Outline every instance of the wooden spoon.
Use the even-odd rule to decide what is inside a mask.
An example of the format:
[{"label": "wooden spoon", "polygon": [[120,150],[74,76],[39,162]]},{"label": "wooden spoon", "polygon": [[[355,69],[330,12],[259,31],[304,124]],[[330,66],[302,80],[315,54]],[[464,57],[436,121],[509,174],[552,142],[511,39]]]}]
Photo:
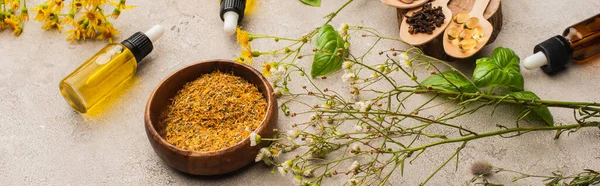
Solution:
[{"label": "wooden spoon", "polygon": [[[432,34],[421,33],[413,34],[409,34],[409,25],[406,21],[405,16],[400,27],[400,38],[404,41],[412,45],[422,45],[430,41],[435,38],[444,31],[447,26],[448,26],[452,19],[452,11],[448,8],[448,4],[449,0],[436,0],[431,3],[433,8],[440,6],[442,7],[442,11],[445,17],[443,24],[435,29]],[[412,16],[414,12],[421,10],[421,8],[417,8],[409,11],[404,15]]]},{"label": "wooden spoon", "polygon": [[401,9],[408,9],[417,7],[429,1],[427,0],[415,0],[411,3],[406,3],[400,0],[381,0],[381,2],[389,6],[390,6]]},{"label": "wooden spoon", "polygon": [[[472,9],[469,13],[470,17],[475,17],[479,19],[479,26],[483,29],[484,33],[483,37],[477,41],[477,45],[472,49],[464,51],[458,47],[458,39],[453,40],[449,40],[447,36],[448,29],[444,33],[443,45],[445,52],[450,56],[457,58],[466,58],[470,57],[479,51],[488,41],[493,31],[493,28],[490,22],[485,18],[484,18],[483,14],[488,5],[491,0],[477,0],[474,5]],[[456,26],[460,26],[459,24],[452,22],[448,28]]]}]

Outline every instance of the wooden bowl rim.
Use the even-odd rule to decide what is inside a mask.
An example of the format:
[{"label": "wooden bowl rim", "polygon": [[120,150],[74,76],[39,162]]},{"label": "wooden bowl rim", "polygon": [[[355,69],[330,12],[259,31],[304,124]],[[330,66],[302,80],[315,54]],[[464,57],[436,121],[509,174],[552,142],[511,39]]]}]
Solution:
[{"label": "wooden bowl rim", "polygon": [[169,143],[164,138],[160,136],[154,127],[153,122],[150,118],[150,109],[156,93],[159,88],[168,80],[182,71],[188,68],[206,63],[230,63],[233,65],[238,65],[251,72],[255,75],[259,77],[261,83],[265,85],[267,93],[266,97],[268,104],[267,110],[261,124],[253,132],[259,133],[265,129],[269,123],[268,120],[269,120],[268,116],[273,115],[272,113],[277,111],[272,109],[276,103],[275,97],[272,96],[274,91],[269,82],[261,73],[249,65],[224,59],[213,59],[211,60],[202,60],[196,63],[181,68],[170,74],[159,83],[153,91],[150,96],[145,109],[145,125],[148,130],[154,139],[158,139],[158,143],[162,146],[167,147],[171,151],[184,156],[200,157],[215,156],[219,156],[223,154],[234,152],[241,149],[242,145],[249,145],[249,137],[239,142],[232,146],[214,151],[203,152],[197,151],[185,150],[177,147]]}]

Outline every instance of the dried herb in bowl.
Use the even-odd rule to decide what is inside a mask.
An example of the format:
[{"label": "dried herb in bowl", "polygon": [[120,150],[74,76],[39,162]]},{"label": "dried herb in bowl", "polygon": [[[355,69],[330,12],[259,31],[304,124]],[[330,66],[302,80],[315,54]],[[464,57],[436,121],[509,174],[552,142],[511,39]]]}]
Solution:
[{"label": "dried herb in bowl", "polygon": [[212,73],[203,75],[199,78],[186,84],[174,97],[171,104],[167,109],[166,115],[161,120],[162,124],[166,126],[166,140],[170,143],[181,149],[204,152],[213,151],[225,148],[232,146],[248,137],[250,133],[258,127],[265,117],[267,106],[266,100],[256,87],[240,77],[233,75],[217,71]]}]

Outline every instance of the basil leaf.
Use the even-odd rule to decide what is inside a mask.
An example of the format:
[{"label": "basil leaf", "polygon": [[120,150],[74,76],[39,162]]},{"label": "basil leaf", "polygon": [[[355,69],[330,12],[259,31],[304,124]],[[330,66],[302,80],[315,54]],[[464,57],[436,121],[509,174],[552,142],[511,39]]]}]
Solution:
[{"label": "basil leaf", "polygon": [[[315,46],[317,49],[314,56],[314,60],[312,64],[311,75],[313,77],[323,76],[333,72],[341,68],[343,61],[343,57],[348,55],[348,50],[343,47],[345,42],[339,34],[331,25],[327,24],[320,28],[317,35]],[[341,56],[336,56],[337,52],[341,52]],[[342,51],[338,51],[341,47]]]},{"label": "basil leaf", "polygon": [[[548,125],[552,126],[554,123],[553,117],[551,113],[547,107],[539,106],[538,107],[534,106],[528,106],[529,110],[530,109],[545,121]],[[516,98],[534,100],[540,100],[540,99],[535,93],[528,91],[522,91],[520,92],[509,92],[508,94]]]},{"label": "basil leaf", "polygon": [[473,74],[473,81],[477,86],[481,88],[498,86],[507,88],[511,88],[519,90],[523,90],[524,86],[524,80],[520,72],[519,57],[510,49],[506,48],[498,47],[493,52],[492,58],[481,58],[476,61],[476,67]]},{"label": "basil leaf", "polygon": [[316,7],[320,7],[321,4],[321,0],[299,0],[305,4]]},{"label": "basil leaf", "polygon": [[[449,92],[459,91],[470,92],[476,92],[477,88],[470,83],[466,78],[459,74],[451,71],[447,71],[440,74],[433,75],[429,77],[419,84],[423,87],[431,86],[431,88],[435,90],[439,90]],[[458,91],[457,89],[458,86]]]}]

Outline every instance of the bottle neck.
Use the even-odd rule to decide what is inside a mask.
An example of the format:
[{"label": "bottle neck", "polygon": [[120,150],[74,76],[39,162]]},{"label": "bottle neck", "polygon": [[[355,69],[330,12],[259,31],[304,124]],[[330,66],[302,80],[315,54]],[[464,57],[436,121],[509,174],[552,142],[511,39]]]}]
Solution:
[{"label": "bottle neck", "polygon": [[153,50],[153,45],[151,39],[143,33],[141,32],[137,32],[122,42],[121,43],[131,51],[135,57],[138,64]]}]

